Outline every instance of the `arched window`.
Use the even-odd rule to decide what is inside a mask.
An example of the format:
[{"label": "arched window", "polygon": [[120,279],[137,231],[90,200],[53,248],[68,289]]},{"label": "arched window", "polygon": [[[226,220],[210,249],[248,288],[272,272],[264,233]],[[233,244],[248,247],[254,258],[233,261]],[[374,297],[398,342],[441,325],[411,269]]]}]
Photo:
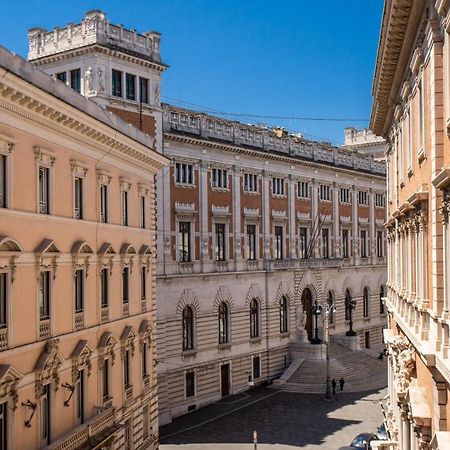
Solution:
[{"label": "arched window", "polygon": [[279,308],[280,322],[280,333],[287,333],[288,331],[288,299],[286,296],[282,296],[280,300]]},{"label": "arched window", "polygon": [[350,320],[350,311],[352,299],[351,294],[349,289],[346,289],[345,294],[345,320],[348,321]]},{"label": "arched window", "polygon": [[331,291],[329,291],[327,300],[329,311],[329,323],[330,325],[334,324],[335,319],[334,314],[334,299],[333,292]]},{"label": "arched window", "polygon": [[224,344],[229,342],[229,320],[228,307],[227,303],[223,302],[219,306],[218,314],[219,326],[219,344]]},{"label": "arched window", "polygon": [[192,309],[190,306],[186,306],[183,310],[182,319],[182,327],[183,347],[183,351],[185,351],[194,349],[194,314]]},{"label": "arched window", "polygon": [[380,314],[385,314],[385,308],[383,299],[385,296],[384,289],[383,285],[381,286],[380,287],[380,306],[379,304],[380,309],[380,311],[379,309]]},{"label": "arched window", "polygon": [[253,299],[250,304],[250,338],[255,338],[259,337],[259,305],[257,300]]},{"label": "arched window", "polygon": [[367,287],[365,287],[363,291],[363,317],[368,317],[369,315],[369,291]]}]

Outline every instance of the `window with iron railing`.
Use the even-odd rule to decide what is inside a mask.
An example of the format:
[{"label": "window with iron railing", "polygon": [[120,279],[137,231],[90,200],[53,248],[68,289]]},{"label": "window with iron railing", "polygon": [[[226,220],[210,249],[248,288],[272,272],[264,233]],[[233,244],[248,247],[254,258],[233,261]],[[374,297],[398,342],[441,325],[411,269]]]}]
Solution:
[{"label": "window with iron railing", "polygon": [[40,320],[44,320],[50,317],[50,271],[42,271],[39,276],[39,302]]},{"label": "window with iron railing", "polygon": [[83,179],[78,177],[75,177],[74,182],[74,217],[77,219],[82,219],[83,217]]},{"label": "window with iron railing", "polygon": [[78,312],[83,312],[84,308],[84,270],[79,269],[75,271],[74,283],[75,297],[75,312],[80,313]]},{"label": "window with iron railing", "polygon": [[105,223],[109,222],[108,221],[108,186],[101,183],[100,188],[100,222]]},{"label": "window with iron railing", "polygon": [[247,259],[250,260],[255,260],[256,258],[256,225],[252,224],[248,224],[247,227]]},{"label": "window with iron railing", "polygon": [[49,201],[50,203],[49,176],[50,172],[49,168],[45,167],[39,167],[38,175],[38,179],[39,207],[39,213],[44,214],[50,214],[50,208]]}]

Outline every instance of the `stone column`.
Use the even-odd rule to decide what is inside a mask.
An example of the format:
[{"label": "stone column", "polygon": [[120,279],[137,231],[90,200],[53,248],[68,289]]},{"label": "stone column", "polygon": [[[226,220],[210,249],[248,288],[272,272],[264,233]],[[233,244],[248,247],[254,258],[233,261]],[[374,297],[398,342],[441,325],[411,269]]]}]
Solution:
[{"label": "stone column", "polygon": [[334,254],[333,252],[335,258],[340,258],[341,256],[340,234],[339,225],[339,221],[340,217],[339,212],[339,188],[336,183],[333,183],[333,212],[332,216],[333,224],[333,242]]},{"label": "stone column", "polygon": [[295,185],[296,181],[291,174],[288,181],[288,205],[289,227],[289,242],[290,258],[293,259],[297,258],[296,234],[295,213]]},{"label": "stone column", "polygon": [[358,266],[359,262],[359,238],[358,231],[359,233],[358,214],[358,189],[354,186],[352,188],[352,237],[353,243],[352,247],[353,259],[353,264]]},{"label": "stone column", "polygon": [[377,259],[376,248],[376,242],[375,219],[375,193],[370,188],[369,195],[369,239],[370,259],[371,263],[374,265]]},{"label": "stone column", "polygon": [[312,250],[312,255],[315,259],[319,257],[319,245],[320,237],[317,233],[318,223],[319,223],[318,208],[318,185],[315,179],[311,179],[311,203],[312,211],[311,224],[310,239],[313,239],[315,237],[311,234],[316,232],[316,241]]},{"label": "stone column", "polygon": [[269,187],[270,181],[270,174],[263,170],[262,175],[262,205],[263,231],[262,229],[263,237],[263,258],[267,259],[271,257],[270,252],[270,239],[271,235],[270,224],[270,206],[269,199],[270,191]]},{"label": "stone column", "polygon": [[208,164],[204,161],[200,161],[199,180],[199,198],[200,238],[200,244],[201,248],[200,255],[200,259],[202,263],[202,270],[205,270],[204,265],[209,263],[210,259],[209,250],[209,238],[208,219],[209,215],[208,210]]},{"label": "stone column", "polygon": [[233,220],[234,242],[234,254],[235,266],[236,270],[241,269],[240,265],[242,261],[242,238],[241,221],[240,188],[241,172],[239,167],[235,166],[234,165],[232,173],[232,181],[233,210]]}]

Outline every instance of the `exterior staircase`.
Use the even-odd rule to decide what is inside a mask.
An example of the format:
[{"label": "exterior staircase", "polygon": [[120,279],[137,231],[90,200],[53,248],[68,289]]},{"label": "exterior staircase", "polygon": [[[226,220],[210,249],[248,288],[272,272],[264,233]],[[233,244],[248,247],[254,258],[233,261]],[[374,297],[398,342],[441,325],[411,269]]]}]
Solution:
[{"label": "exterior staircase", "polygon": [[[330,378],[335,379],[338,385],[337,390],[339,389],[339,380],[342,376],[345,381],[344,392],[356,392],[373,390],[382,388],[387,386],[387,359],[380,360],[372,354],[363,350],[355,351],[348,348],[335,342],[331,342],[329,350],[330,360]],[[292,368],[288,368],[284,375],[290,374],[290,377],[284,376],[284,383],[275,383],[274,387],[288,391],[306,393],[324,393],[326,388],[326,360],[303,360],[293,371]]]}]

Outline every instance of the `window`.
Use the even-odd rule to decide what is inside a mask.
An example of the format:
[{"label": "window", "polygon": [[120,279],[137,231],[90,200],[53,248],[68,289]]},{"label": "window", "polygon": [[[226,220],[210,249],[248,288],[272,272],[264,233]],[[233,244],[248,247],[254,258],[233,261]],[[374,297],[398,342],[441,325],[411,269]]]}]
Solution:
[{"label": "window", "polygon": [[83,217],[83,179],[78,177],[75,177],[74,182],[74,218],[77,219],[82,219]]},{"label": "window", "polygon": [[347,229],[343,229],[342,232],[342,257],[345,258],[349,258],[349,230]]},{"label": "window", "polygon": [[74,283],[75,293],[75,312],[82,312],[84,308],[84,271],[80,269],[79,269],[75,271]]},{"label": "window", "polygon": [[124,439],[123,450],[131,450],[132,448],[132,432],[130,419],[129,419],[124,422],[123,426],[124,432]]},{"label": "window", "polygon": [[260,378],[260,357],[258,356],[254,357],[253,358],[253,379],[257,379]]},{"label": "window", "polygon": [[282,296],[280,300],[279,309],[280,331],[280,333],[287,333],[288,331],[288,300],[286,296]]},{"label": "window", "polygon": [[277,195],[284,196],[285,194],[285,180],[282,178],[277,177],[273,177],[272,180],[272,193],[273,195]]},{"label": "window", "polygon": [[215,226],[215,231],[216,257],[216,261],[224,261],[226,258],[226,249],[225,228],[225,224],[221,223],[216,223]]},{"label": "window", "polygon": [[44,320],[50,317],[50,271],[44,271],[40,273],[39,280],[39,302],[40,316],[40,320]]},{"label": "window", "polygon": [[335,321],[334,312],[334,297],[332,291],[329,291],[327,300],[328,306],[329,315],[328,317],[330,326],[331,325],[333,325]]},{"label": "window", "polygon": [[136,76],[128,73],[126,73],[126,99],[131,100],[136,100]]},{"label": "window", "polygon": [[122,225],[124,226],[128,226],[128,191],[122,190],[121,193],[121,198],[122,218]]},{"label": "window", "polygon": [[194,350],[194,315],[192,307],[187,306],[183,309],[182,320],[182,325],[183,351]]},{"label": "window", "polygon": [[140,272],[140,282],[141,300],[144,301],[145,301],[147,297],[147,270],[145,266],[142,266]]},{"label": "window", "polygon": [[363,291],[363,317],[368,317],[369,315],[369,292],[367,287],[365,287]]},{"label": "window", "polygon": [[185,379],[186,397],[194,397],[195,395],[195,372],[191,371],[190,372],[186,372],[185,377]]},{"label": "window", "polygon": [[6,199],[7,191],[7,176],[6,159],[6,155],[1,155],[0,153],[0,208],[6,208],[7,206],[7,197]]},{"label": "window", "polygon": [[299,181],[297,185],[297,194],[299,198],[309,198],[309,182]]},{"label": "window", "polygon": [[142,377],[144,378],[148,376],[147,352],[148,350],[147,346],[147,342],[144,342],[142,345]]},{"label": "window", "polygon": [[8,420],[8,402],[2,402],[4,403],[0,403],[0,448],[4,450],[8,450],[8,429],[9,425]]},{"label": "window", "polygon": [[256,225],[252,224],[248,224],[250,225],[247,225],[247,256],[248,260],[255,260],[256,258]]},{"label": "window", "polygon": [[219,169],[213,168],[212,171],[212,178],[211,180],[213,189],[214,188],[227,189],[228,185],[227,180],[227,170],[223,169]]},{"label": "window", "polygon": [[101,307],[104,308],[108,307],[108,303],[109,303],[108,297],[109,293],[108,294],[109,276],[109,269],[107,268],[103,268],[100,275],[101,281]]},{"label": "window", "polygon": [[422,84],[422,79],[419,83],[418,88],[419,110],[419,115],[418,138],[418,146],[419,144],[418,152],[419,154],[424,151],[424,94]]},{"label": "window", "polygon": [[148,92],[149,80],[144,78],[139,78],[140,90],[140,102],[143,103],[147,104],[149,103]]},{"label": "window", "polygon": [[50,432],[50,397],[51,393],[50,384],[43,385],[43,391],[40,399],[41,419],[41,437],[44,442],[49,445],[51,441]]},{"label": "window", "polygon": [[101,184],[100,187],[100,222],[103,223],[107,223],[108,221],[108,189],[107,185]]},{"label": "window", "polygon": [[359,191],[358,194],[358,204],[364,206],[368,205],[368,195],[367,191]]},{"label": "window", "polygon": [[284,259],[283,258],[283,227],[281,226],[275,226],[274,228],[275,240],[274,245],[274,258],[278,260]]},{"label": "window", "polygon": [[124,267],[122,271],[122,300],[124,304],[128,303],[129,301],[129,269],[128,267]]},{"label": "window", "polygon": [[255,338],[259,337],[259,304],[257,300],[253,298],[250,304],[250,338]]},{"label": "window", "polygon": [[308,258],[308,247],[307,232],[307,228],[305,227],[300,227],[300,231],[299,235],[300,239],[300,256],[303,260]]},{"label": "window", "polygon": [[102,373],[102,384],[103,400],[105,401],[109,399],[109,361],[107,358],[104,362]]},{"label": "window", "polygon": [[130,387],[131,383],[130,382],[130,350],[126,349],[123,354],[123,379],[124,387],[126,388]]},{"label": "window", "polygon": [[179,256],[179,262],[191,262],[190,234],[191,222],[179,222],[178,226],[179,230],[178,236]]},{"label": "window", "polygon": [[219,306],[218,314],[219,322],[219,344],[224,344],[229,342],[229,329],[228,331],[229,319],[228,306],[225,302],[221,302]]},{"label": "window", "polygon": [[367,231],[365,230],[361,230],[360,233],[360,254],[361,258],[366,258],[367,256]]},{"label": "window", "polygon": [[340,199],[341,203],[350,203],[350,192],[349,188],[341,188],[340,191]]},{"label": "window", "polygon": [[81,93],[81,71],[80,69],[70,70],[70,84],[71,88],[79,93]]},{"label": "window", "polygon": [[65,72],[61,72],[56,74],[56,79],[63,82],[63,83],[67,83],[67,73]]},{"label": "window", "polygon": [[117,70],[112,69],[112,95],[118,97],[122,97],[122,72]]},{"label": "window", "polygon": [[8,298],[7,300],[8,292],[8,284],[7,286],[8,278],[8,273],[0,273],[0,328],[6,327],[8,324],[8,320],[7,316],[8,312]]},{"label": "window", "polygon": [[244,181],[243,188],[244,192],[254,192],[254,193],[258,192],[258,175],[250,173],[244,173]]},{"label": "window", "polygon": [[142,412],[143,422],[143,440],[147,439],[149,435],[149,409],[147,405],[146,404],[143,408]]},{"label": "window", "polygon": [[379,313],[381,314],[385,314],[384,300],[383,302],[383,300],[385,296],[384,291],[384,289],[382,285],[380,288],[380,296]]},{"label": "window", "polygon": [[192,185],[194,184],[193,179],[193,166],[192,164],[182,163],[176,163],[175,168],[175,180],[177,184],[186,185]]},{"label": "window", "polygon": [[385,195],[380,193],[376,193],[375,196],[375,206],[378,207],[385,207]]},{"label": "window", "polygon": [[322,257],[325,258],[329,258],[329,231],[327,228],[323,228],[322,231]]},{"label": "window", "polygon": [[50,191],[49,186],[49,168],[43,167],[39,167],[39,175],[38,173],[39,179],[39,213],[44,214],[50,214],[49,195]]},{"label": "window", "polygon": [[84,407],[85,389],[84,370],[80,370],[78,373],[78,377],[76,385],[76,400],[77,418],[80,424],[84,424]]},{"label": "window", "polygon": [[383,257],[383,235],[383,231],[379,231],[381,230],[377,231],[377,257]]},{"label": "window", "polygon": [[140,196],[140,227],[143,229],[147,228],[146,227],[146,199],[144,196]]},{"label": "window", "polygon": [[325,201],[329,201],[331,200],[330,193],[330,186],[326,185],[320,185],[320,189],[319,193],[320,197],[320,200]]},{"label": "window", "polygon": [[351,294],[349,289],[346,289],[345,296],[345,302],[344,307],[345,305],[345,320],[348,321],[350,320],[350,311],[352,307],[352,299]]}]

